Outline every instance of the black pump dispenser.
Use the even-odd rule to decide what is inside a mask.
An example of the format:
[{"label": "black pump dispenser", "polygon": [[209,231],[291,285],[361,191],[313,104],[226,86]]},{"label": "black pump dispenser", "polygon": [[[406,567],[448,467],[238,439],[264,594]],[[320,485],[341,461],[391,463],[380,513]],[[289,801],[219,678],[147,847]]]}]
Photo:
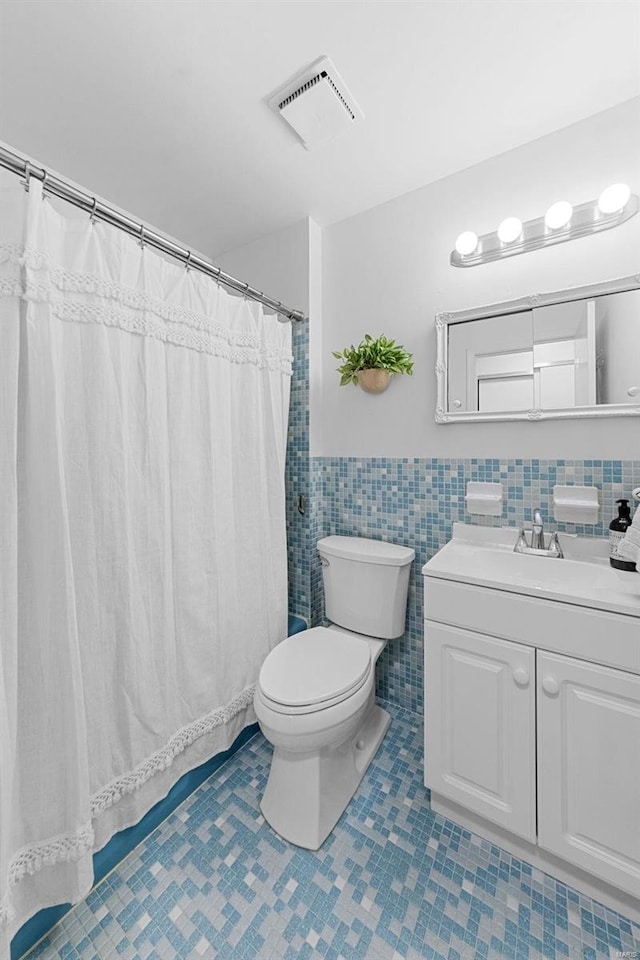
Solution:
[{"label": "black pump dispenser", "polygon": [[619,555],[618,550],[618,546],[632,522],[628,499],[620,499],[615,502],[619,504],[618,511],[618,517],[613,519],[609,526],[610,564],[617,569],[628,571],[636,571],[636,564],[628,559]]}]

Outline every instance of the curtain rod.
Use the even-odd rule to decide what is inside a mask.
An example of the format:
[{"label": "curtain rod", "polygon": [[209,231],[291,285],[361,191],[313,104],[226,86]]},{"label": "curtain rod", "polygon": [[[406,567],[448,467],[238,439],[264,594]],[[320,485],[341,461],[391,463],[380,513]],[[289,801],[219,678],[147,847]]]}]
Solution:
[{"label": "curtain rod", "polygon": [[34,177],[42,181],[44,190],[90,213],[92,217],[105,221],[147,244],[183,262],[188,268],[197,270],[248,298],[267,306],[290,321],[301,321],[305,319],[304,313],[290,308],[243,282],[238,280],[202,258],[192,254],[191,250],[182,248],[165,236],[124,215],[112,207],[83,192],[68,182],[51,174],[44,168],[35,165],[25,157],[0,145],[0,166],[14,173],[25,177],[27,184],[30,177]]}]

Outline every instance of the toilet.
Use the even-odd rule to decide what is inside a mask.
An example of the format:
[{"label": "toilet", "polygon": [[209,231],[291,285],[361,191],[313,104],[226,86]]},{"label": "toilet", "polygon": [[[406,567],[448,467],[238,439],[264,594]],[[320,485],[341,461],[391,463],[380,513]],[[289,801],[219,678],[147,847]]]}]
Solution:
[{"label": "toilet", "polygon": [[318,541],[317,548],[322,563],[326,613],[331,625],[312,628],[287,638],[271,651],[262,665],[254,696],[254,707],[262,732],[274,748],[268,781],[260,807],[264,817],[278,835],[298,846],[316,851],[327,838],[352,797],[388,728],[390,716],[375,703],[375,665],[388,640],[401,636],[404,631],[410,567],[415,550],[386,542],[356,537],[331,536]]}]

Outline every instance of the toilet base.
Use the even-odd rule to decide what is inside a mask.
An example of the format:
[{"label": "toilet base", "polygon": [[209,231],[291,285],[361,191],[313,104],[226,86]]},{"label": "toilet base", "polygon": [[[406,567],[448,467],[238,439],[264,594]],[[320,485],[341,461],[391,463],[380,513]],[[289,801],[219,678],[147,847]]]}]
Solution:
[{"label": "toilet base", "polygon": [[260,807],[265,819],[277,834],[290,843],[311,850],[317,850],[331,832],[355,792],[384,737],[390,723],[390,715],[376,704],[372,696],[362,722],[353,735],[337,747],[329,746],[311,753],[294,753],[275,746],[268,782]]}]

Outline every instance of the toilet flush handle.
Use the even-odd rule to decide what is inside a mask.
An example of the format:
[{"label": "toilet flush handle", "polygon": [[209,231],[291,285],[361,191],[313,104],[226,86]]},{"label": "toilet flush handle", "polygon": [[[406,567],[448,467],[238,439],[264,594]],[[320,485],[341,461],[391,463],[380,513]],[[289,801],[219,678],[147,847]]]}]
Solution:
[{"label": "toilet flush handle", "polygon": [[330,561],[325,557],[323,555],[319,554],[320,561],[322,566],[327,567],[330,565]]}]

